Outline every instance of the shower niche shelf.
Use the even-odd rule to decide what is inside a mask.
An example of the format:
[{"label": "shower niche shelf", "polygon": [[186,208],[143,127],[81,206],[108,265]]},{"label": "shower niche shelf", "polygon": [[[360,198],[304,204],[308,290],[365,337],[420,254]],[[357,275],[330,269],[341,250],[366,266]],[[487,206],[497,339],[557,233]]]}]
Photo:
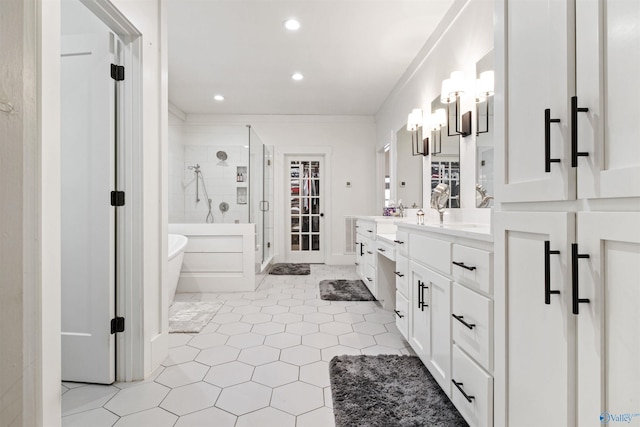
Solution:
[{"label": "shower niche shelf", "polygon": [[247,180],[247,166],[237,166],[236,169],[237,170],[236,177],[236,181],[239,182],[246,182]]},{"label": "shower niche shelf", "polygon": [[247,187],[237,187],[236,190],[236,203],[239,204],[247,204]]}]

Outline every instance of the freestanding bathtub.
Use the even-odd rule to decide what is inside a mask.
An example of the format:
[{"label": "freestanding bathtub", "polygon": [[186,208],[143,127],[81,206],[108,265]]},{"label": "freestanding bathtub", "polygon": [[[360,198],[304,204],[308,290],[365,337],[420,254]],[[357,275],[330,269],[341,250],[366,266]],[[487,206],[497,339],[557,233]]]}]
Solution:
[{"label": "freestanding bathtub", "polygon": [[169,299],[170,305],[173,303],[182,267],[184,252],[188,242],[187,236],[174,234],[168,234],[168,271]]}]

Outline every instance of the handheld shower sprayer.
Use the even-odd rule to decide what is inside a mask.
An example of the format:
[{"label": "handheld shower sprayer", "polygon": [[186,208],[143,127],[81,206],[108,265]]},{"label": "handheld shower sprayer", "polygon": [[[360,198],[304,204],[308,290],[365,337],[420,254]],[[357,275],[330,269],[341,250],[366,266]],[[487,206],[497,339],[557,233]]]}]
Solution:
[{"label": "handheld shower sprayer", "polygon": [[194,165],[187,166],[188,170],[192,170],[196,176],[196,203],[200,203],[199,190],[199,184],[200,180],[202,181],[204,194],[208,202],[208,213],[206,219],[206,223],[213,223],[214,221],[212,213],[212,207],[211,209],[212,199],[208,195],[205,184],[204,178],[201,170],[200,169],[200,165],[197,163]]}]

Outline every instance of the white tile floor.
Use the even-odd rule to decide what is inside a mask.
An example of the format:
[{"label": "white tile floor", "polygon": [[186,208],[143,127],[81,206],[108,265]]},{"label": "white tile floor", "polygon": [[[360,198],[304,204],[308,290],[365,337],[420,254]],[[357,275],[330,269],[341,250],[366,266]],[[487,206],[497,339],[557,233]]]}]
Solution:
[{"label": "white tile floor", "polygon": [[150,379],[135,383],[117,383],[112,386],[103,386],[68,383],[62,385],[63,427],[87,427],[142,427],[259,426],[263,427],[308,426],[328,427],[334,425],[328,367],[332,356],[343,354],[411,354],[410,349],[395,327],[394,312],[381,309],[375,302],[330,302],[319,299],[318,282],[324,279],[357,279],[354,267],[313,265],[309,276],[267,276],[257,292],[214,294],[177,294],[176,300],[218,300],[225,304],[200,334],[171,334],[169,357]]}]

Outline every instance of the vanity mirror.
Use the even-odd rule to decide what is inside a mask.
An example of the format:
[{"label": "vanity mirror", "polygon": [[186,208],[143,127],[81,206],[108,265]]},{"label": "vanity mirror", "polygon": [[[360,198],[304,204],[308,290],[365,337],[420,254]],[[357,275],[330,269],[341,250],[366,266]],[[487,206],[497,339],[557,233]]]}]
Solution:
[{"label": "vanity mirror", "polygon": [[494,65],[493,51],[490,51],[476,63],[476,145],[476,207],[489,207],[493,206],[494,182],[493,174],[494,144],[494,99],[493,95],[494,87],[493,75]]},{"label": "vanity mirror", "polygon": [[[449,136],[447,130],[447,104],[441,101],[441,97],[439,96],[431,102],[431,114],[428,121],[428,129],[430,130],[431,160],[431,173],[430,178],[432,192],[438,185],[442,183],[449,185],[450,196],[448,199],[446,208],[460,208],[460,135]],[[450,114],[455,114],[454,109],[450,109]],[[455,122],[455,115],[449,119]]]},{"label": "vanity mirror", "polygon": [[401,200],[406,208],[422,207],[423,180],[422,176],[423,166],[423,156],[414,156],[412,153],[412,137],[411,132],[407,130],[406,124],[396,132],[396,138],[396,205]]}]

